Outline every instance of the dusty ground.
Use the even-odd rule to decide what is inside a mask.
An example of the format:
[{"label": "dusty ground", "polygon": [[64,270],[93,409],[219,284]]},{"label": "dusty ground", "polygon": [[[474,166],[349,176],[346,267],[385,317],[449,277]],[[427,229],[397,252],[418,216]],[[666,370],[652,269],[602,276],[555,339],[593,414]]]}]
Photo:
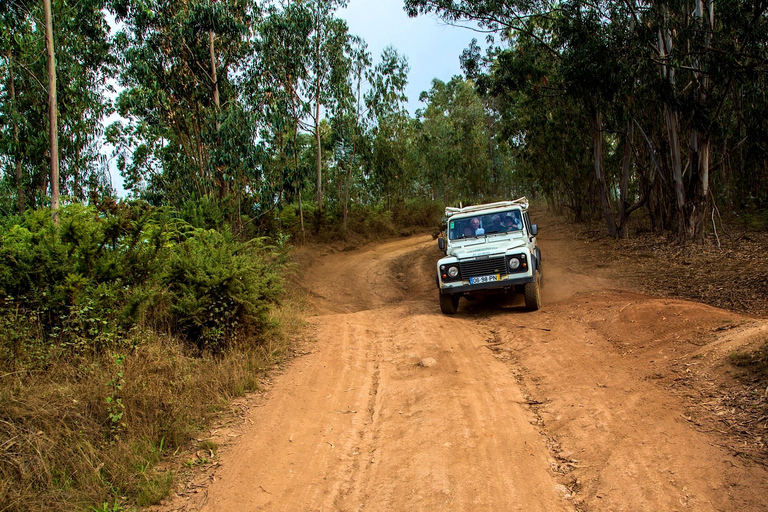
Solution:
[{"label": "dusty ground", "polygon": [[733,350],[756,346],[768,339],[768,321],[698,303],[640,293],[638,274],[629,258],[604,256],[596,269],[594,243],[544,215],[539,222],[544,264],[543,310],[527,314],[518,302],[462,301],[457,316],[440,315],[433,266],[440,253],[430,235],[411,237],[342,252],[303,255],[303,272],[313,305],[308,336],[298,356],[276,377],[263,395],[249,398],[243,423],[211,432],[211,438],[222,445],[212,465],[162,510],[245,511],[465,511],[569,511],[768,510],[768,473],[761,460],[767,418],[750,426],[750,436],[739,435],[737,415],[722,397],[729,380],[728,356]]}]

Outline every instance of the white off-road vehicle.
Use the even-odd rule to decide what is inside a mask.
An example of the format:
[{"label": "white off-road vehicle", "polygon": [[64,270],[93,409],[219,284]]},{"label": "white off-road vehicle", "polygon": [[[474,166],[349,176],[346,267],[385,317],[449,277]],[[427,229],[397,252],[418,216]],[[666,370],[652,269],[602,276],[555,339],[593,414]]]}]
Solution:
[{"label": "white off-road vehicle", "polygon": [[438,240],[438,246],[447,254],[437,262],[437,280],[441,311],[445,314],[454,314],[457,310],[460,297],[474,298],[491,293],[524,293],[526,310],[539,310],[541,303],[541,254],[536,241],[537,225],[530,222],[528,211],[528,201],[525,197],[512,201],[506,201],[460,208],[447,207],[445,211],[445,224],[443,234]]}]

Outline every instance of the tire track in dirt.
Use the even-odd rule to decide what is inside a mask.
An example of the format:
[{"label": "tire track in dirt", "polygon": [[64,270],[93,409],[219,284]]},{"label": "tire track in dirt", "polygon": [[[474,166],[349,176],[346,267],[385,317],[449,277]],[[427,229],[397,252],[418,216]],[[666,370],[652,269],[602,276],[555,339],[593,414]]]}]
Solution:
[{"label": "tire track in dirt", "polygon": [[536,313],[524,313],[519,301],[485,300],[461,303],[457,316],[440,315],[434,283],[434,263],[440,255],[429,236],[401,239],[342,253],[326,253],[305,267],[305,287],[314,292],[312,326],[316,337],[306,343],[310,353],[297,359],[276,379],[263,406],[252,408],[239,440],[221,451],[222,464],[209,487],[205,511],[352,511],[469,510],[508,511],[767,510],[768,475],[764,469],[727,451],[719,438],[690,422],[675,388],[676,371],[711,345],[718,346],[723,322],[746,323],[753,337],[762,333],[765,322],[693,303],[657,298],[617,289],[612,281],[581,272],[578,263],[579,246],[560,225],[541,232],[544,260],[544,307]]},{"label": "tire track in dirt", "polygon": [[[302,510],[572,510],[558,492],[547,462],[547,448],[524,399],[505,365],[494,359],[484,346],[486,334],[480,326],[460,318],[444,318],[435,307],[427,254],[437,251],[428,237],[393,242],[381,247],[328,256],[313,267],[312,276],[325,276],[307,284],[319,293],[315,308],[318,314],[310,318],[316,335],[309,354],[297,359],[275,382],[263,407],[255,408],[248,417],[252,421],[237,444],[222,454],[223,462],[208,490],[208,500],[202,510]],[[418,362],[430,356],[436,360],[435,366],[420,366]],[[333,287],[328,281],[345,284]]]}]

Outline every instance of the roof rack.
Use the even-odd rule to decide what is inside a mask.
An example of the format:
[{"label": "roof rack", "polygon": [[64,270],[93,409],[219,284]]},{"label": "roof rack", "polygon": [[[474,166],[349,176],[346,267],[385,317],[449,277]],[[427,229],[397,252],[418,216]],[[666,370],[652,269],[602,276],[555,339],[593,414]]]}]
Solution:
[{"label": "roof rack", "polygon": [[526,197],[522,197],[518,199],[510,201],[504,201],[492,203],[477,205],[462,207],[445,207],[445,216],[449,217],[456,214],[463,213],[477,212],[482,211],[513,206],[517,205],[522,207],[525,211],[529,208],[529,203]]}]

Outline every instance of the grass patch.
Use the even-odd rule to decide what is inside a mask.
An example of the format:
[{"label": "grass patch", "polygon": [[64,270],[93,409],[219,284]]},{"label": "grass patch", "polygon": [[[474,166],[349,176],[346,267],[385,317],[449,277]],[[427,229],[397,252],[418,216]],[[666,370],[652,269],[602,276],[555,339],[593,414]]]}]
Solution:
[{"label": "grass patch", "polygon": [[134,332],[137,339],[133,349],[122,355],[106,354],[57,361],[44,371],[14,371],[0,375],[0,506],[3,511],[108,511],[130,510],[158,503],[173,491],[175,475],[191,457],[193,466],[205,463],[218,448],[213,442],[193,443],[220,412],[227,409],[229,400],[255,390],[266,371],[284,358],[290,346],[290,329],[299,329],[297,302],[289,298],[273,315],[285,320],[285,327],[275,328],[258,343],[249,342],[217,355],[201,355],[173,337],[146,332]]}]

